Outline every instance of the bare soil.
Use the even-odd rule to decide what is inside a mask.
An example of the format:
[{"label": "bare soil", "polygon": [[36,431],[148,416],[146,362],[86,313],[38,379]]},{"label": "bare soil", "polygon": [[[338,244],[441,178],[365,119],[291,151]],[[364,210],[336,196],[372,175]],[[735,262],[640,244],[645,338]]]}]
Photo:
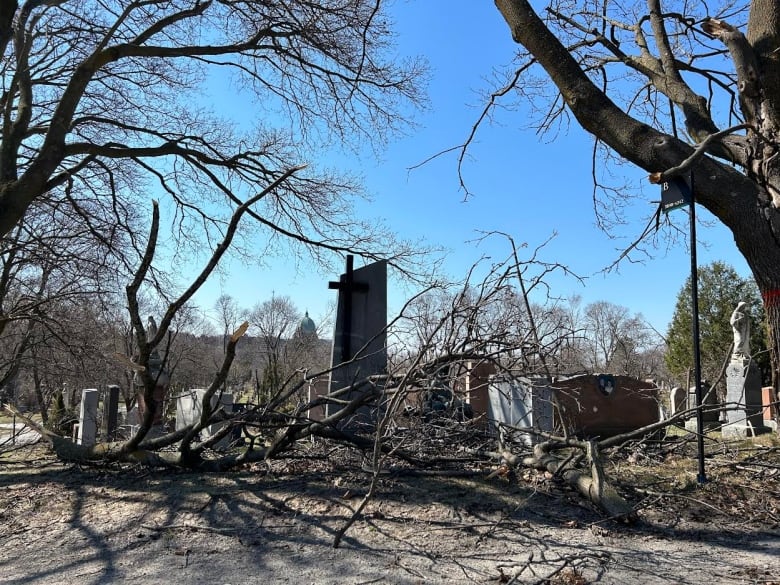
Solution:
[{"label": "bare soil", "polygon": [[512,476],[487,478],[491,470],[474,465],[422,470],[394,466],[381,477],[376,494],[336,549],[333,541],[367,491],[371,475],[362,470],[360,455],[345,448],[331,448],[329,459],[314,451],[303,452],[295,459],[251,466],[232,473],[210,475],[131,468],[94,468],[60,464],[45,456],[41,447],[30,447],[0,461],[0,583],[19,585],[134,583],[262,585],[275,583],[404,584],[437,583],[533,583],[557,585],[612,584],[780,584],[780,477],[776,448],[756,461],[712,454],[708,461],[709,483],[698,485],[691,457],[667,460],[662,466],[632,456],[609,469],[620,492],[636,505],[641,520],[631,527],[606,519],[578,496],[546,474],[523,470]]}]

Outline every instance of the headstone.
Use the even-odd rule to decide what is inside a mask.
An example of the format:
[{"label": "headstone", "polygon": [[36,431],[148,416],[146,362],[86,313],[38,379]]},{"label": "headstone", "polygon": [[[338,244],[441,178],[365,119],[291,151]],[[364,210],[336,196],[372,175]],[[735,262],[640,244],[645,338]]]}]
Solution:
[{"label": "headstone", "polygon": [[[376,262],[353,270],[353,256],[347,255],[347,270],[338,282],[331,282],[328,287],[339,290],[337,313],[332,351],[329,389],[330,393],[346,388],[369,376],[385,374],[387,366],[386,331],[387,323],[387,267],[385,261]],[[353,423],[368,424],[373,422],[372,407],[366,406],[358,410],[349,421],[342,421],[342,427],[349,426]],[[359,397],[368,391],[367,387],[351,389],[337,399],[348,402]],[[326,416],[331,416],[344,408],[344,404],[329,402],[326,406]]]},{"label": "headstone", "polygon": [[726,396],[726,424],[721,428],[723,438],[750,437],[772,430],[764,425],[760,370],[750,358],[739,357],[736,350],[726,370],[727,391]]},{"label": "headstone", "polygon": [[771,430],[763,424],[761,380],[760,370],[750,357],[750,316],[745,302],[739,302],[730,318],[730,323],[733,329],[733,351],[730,362],[726,370],[726,403],[725,407],[726,423],[722,429],[722,437],[749,437]]},{"label": "headstone", "polygon": [[131,410],[126,413],[125,420],[125,425],[132,427],[140,425],[141,421],[137,404],[131,408]]},{"label": "headstone", "polygon": [[[329,391],[329,387],[330,383],[327,377],[313,379],[308,381],[307,385],[308,401],[310,403],[327,395]],[[324,403],[310,409],[308,415],[311,420],[321,421],[326,417],[325,405]]]},{"label": "headstone", "polygon": [[[177,397],[176,422],[176,430],[180,430],[187,426],[199,422],[202,414],[202,405],[206,389],[194,389],[183,393]],[[233,408],[233,395],[230,393],[214,394],[211,398],[211,404],[213,411],[222,406],[226,414],[232,414]],[[227,421],[219,421],[205,427],[201,432],[201,440],[208,440],[227,424]],[[215,449],[224,449],[230,446],[230,436],[226,436],[215,445]]]},{"label": "headstone", "polygon": [[687,391],[681,387],[673,387],[670,392],[670,402],[671,414],[672,416],[687,409]]},{"label": "headstone", "polygon": [[[491,430],[497,430],[501,424],[523,429],[531,429],[549,433],[553,431],[554,420],[553,393],[548,380],[540,378],[534,379],[521,377],[509,379],[493,377],[488,388],[488,409],[487,416]],[[540,441],[539,436],[532,433],[520,433],[520,438],[527,444],[532,445]]]},{"label": "headstone", "polygon": [[570,434],[585,437],[609,437],[638,429],[660,421],[660,415],[658,388],[653,384],[626,376],[602,374],[600,375],[582,375],[556,381],[553,385],[554,395],[560,420]]},{"label": "headstone", "polygon": [[768,427],[774,431],[777,431],[777,424],[776,415],[778,406],[773,397],[774,395],[774,387],[762,387],[762,395],[763,417],[764,426]]},{"label": "headstone", "polygon": [[[717,430],[721,425],[720,416],[721,406],[718,400],[715,387],[710,388],[709,384],[706,380],[702,380],[702,419],[703,431],[708,431]],[[685,422],[685,429],[689,432],[698,433],[698,422],[695,414]],[[696,390],[695,386],[691,386],[688,390],[688,403],[692,409],[696,407]]]},{"label": "headstone", "polygon": [[120,388],[116,385],[108,385],[107,392],[104,401],[105,438],[108,441],[114,440],[116,435],[118,420],[119,400]]},{"label": "headstone", "polygon": [[86,446],[93,446],[96,442],[98,423],[98,418],[97,414],[98,406],[99,393],[97,389],[83,389],[80,407],[79,423],[77,439],[78,444]]},{"label": "headstone", "polygon": [[488,425],[487,414],[489,410],[489,388],[492,382],[492,378],[496,373],[496,367],[493,363],[486,361],[473,362],[469,361],[464,364],[456,366],[456,370],[449,373],[454,376],[454,388],[457,394],[464,397],[470,406],[475,420],[479,426]]}]

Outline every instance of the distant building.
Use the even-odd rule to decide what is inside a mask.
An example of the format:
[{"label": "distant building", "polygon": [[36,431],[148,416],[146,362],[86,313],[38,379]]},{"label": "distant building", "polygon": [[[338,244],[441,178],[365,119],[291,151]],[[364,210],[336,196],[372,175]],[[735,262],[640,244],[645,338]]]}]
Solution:
[{"label": "distant building", "polygon": [[297,327],[293,335],[293,339],[317,340],[318,339],[316,323],[309,317],[308,311],[306,311],[305,315]]}]

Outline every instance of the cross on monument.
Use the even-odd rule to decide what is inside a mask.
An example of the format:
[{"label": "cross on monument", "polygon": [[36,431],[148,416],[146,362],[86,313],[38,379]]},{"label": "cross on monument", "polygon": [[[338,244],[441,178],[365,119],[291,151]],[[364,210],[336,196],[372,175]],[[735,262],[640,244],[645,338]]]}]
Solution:
[{"label": "cross on monument", "polygon": [[341,343],[343,350],[342,361],[349,361],[352,357],[351,347],[352,327],[352,298],[354,292],[364,292],[368,290],[368,285],[364,283],[358,283],[354,281],[354,256],[349,253],[346,257],[346,273],[340,277],[340,281],[330,281],[328,285],[328,289],[335,289],[344,294],[344,322],[342,323],[341,338]]}]

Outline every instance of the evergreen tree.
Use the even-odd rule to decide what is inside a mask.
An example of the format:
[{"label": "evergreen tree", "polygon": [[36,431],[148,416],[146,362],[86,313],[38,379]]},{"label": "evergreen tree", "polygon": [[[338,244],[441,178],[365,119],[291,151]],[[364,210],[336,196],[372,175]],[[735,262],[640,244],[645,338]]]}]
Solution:
[{"label": "evergreen tree", "polygon": [[[702,378],[714,383],[729,355],[733,341],[732,328],[728,320],[739,301],[747,302],[751,318],[751,353],[766,378],[769,371],[764,309],[757,287],[752,279],[739,276],[734,268],[722,262],[717,261],[698,269],[698,295]],[[693,369],[692,313],[691,298],[691,280],[690,275],[678,294],[675,311],[667,333],[665,360],[668,370],[679,385],[685,384],[688,371]],[[718,388],[725,387],[722,381]]]}]

